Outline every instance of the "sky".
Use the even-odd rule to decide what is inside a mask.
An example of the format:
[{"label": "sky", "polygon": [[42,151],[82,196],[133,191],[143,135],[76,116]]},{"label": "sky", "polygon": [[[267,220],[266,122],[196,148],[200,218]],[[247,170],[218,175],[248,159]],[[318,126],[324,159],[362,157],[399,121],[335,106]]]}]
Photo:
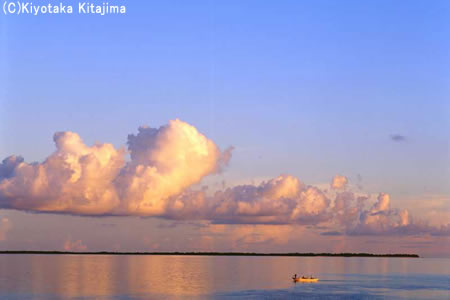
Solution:
[{"label": "sky", "polygon": [[206,251],[393,252],[418,253],[425,256],[447,256],[450,252],[450,159],[449,152],[450,4],[446,1],[337,1],[147,1],[140,3],[125,1],[109,1],[127,5],[126,15],[80,15],[0,16],[0,160],[5,159],[0,166],[0,250],[41,250]]}]

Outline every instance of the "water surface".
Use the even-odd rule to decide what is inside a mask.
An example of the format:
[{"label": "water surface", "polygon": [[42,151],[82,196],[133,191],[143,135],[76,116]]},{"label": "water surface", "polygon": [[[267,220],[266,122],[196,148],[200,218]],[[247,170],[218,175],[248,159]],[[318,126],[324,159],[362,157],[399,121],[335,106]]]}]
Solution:
[{"label": "water surface", "polygon": [[[137,256],[89,255],[0,255],[0,299],[115,299],[235,299],[239,298],[256,299],[304,298],[319,299],[450,299],[450,259],[404,258],[318,257],[259,257],[237,256]],[[303,284],[291,282],[290,277],[295,273],[302,275],[315,275],[321,279],[318,283]]]}]

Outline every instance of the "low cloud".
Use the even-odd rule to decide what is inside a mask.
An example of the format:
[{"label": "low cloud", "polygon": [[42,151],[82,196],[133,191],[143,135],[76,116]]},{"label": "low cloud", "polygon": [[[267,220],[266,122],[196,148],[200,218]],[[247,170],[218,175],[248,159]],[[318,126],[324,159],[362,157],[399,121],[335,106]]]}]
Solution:
[{"label": "low cloud", "polygon": [[397,134],[391,134],[390,137],[391,140],[395,142],[403,142],[407,140],[407,137],[403,135]]},{"label": "low cloud", "polygon": [[140,127],[137,135],[132,134],[128,135],[128,152],[132,160],[125,162],[125,156],[127,152],[124,148],[117,149],[111,144],[99,144],[89,147],[82,140],[78,134],[71,132],[59,132],[54,135],[56,150],[43,163],[26,164],[21,157],[11,156],[5,159],[0,166],[0,207],[41,212],[67,213],[81,215],[126,215],[163,216],[172,204],[176,210],[181,203],[170,201],[171,197],[178,195],[192,185],[198,183],[206,176],[217,172],[227,163],[231,156],[231,150],[221,152],[213,142],[197,131],[195,127],[179,120],[175,120],[159,128]]},{"label": "low cloud", "polygon": [[337,175],[333,177],[331,184],[331,188],[334,189],[345,189],[348,182],[348,180],[345,176],[339,175]]},{"label": "low cloud", "polygon": [[427,234],[435,236],[446,236],[450,235],[450,225],[432,226],[425,221],[413,218],[407,209],[403,209],[391,208],[391,203],[390,196],[385,193],[380,193],[375,202],[368,209],[366,203],[369,197],[359,196],[357,198],[353,192],[339,193],[336,197],[334,209],[334,219],[345,231],[346,235],[420,235]]},{"label": "low cloud", "polygon": [[321,235],[326,236],[341,236],[342,234],[341,232],[335,231],[328,231],[320,233]]},{"label": "low cloud", "polygon": [[210,237],[216,237],[220,235],[229,237],[231,240],[232,248],[245,248],[250,245],[285,244],[289,242],[289,240],[295,237],[299,234],[299,230],[295,226],[285,225],[253,225],[255,224],[239,225],[211,224],[202,230]]},{"label": "low cloud", "polygon": [[6,240],[7,234],[11,227],[11,223],[8,218],[1,218],[0,221],[0,241],[2,241]]},{"label": "low cloud", "polygon": [[[137,134],[128,135],[127,147],[116,148],[111,144],[86,145],[78,134],[71,132],[59,132],[54,135],[56,150],[41,163],[27,163],[20,156],[9,156],[0,165],[0,208],[39,212],[71,214],[85,216],[139,216],[158,217],[181,221],[204,221],[213,224],[245,224],[262,232],[261,226],[310,225],[326,225],[329,230],[321,235],[408,235],[413,234],[450,235],[449,225],[439,227],[431,226],[426,222],[412,218],[408,210],[392,208],[389,194],[380,193],[374,202],[369,196],[357,195],[349,189],[347,176],[336,175],[331,182],[333,193],[305,184],[296,177],[285,174],[258,184],[238,185],[213,192],[196,186],[207,176],[218,173],[226,166],[231,158],[233,147],[222,152],[217,145],[198,131],[195,127],[179,120],[174,120],[159,128],[139,127]],[[246,239],[258,240],[259,234],[244,235]],[[79,241],[69,241],[68,246],[72,248],[77,247]],[[271,236],[266,229],[264,236]]]},{"label": "low cloud", "polygon": [[63,249],[66,251],[85,251],[87,250],[87,246],[83,244],[84,243],[80,240],[73,240],[70,238],[69,238],[64,242],[63,247]]},{"label": "low cloud", "polygon": [[312,186],[307,186],[300,182],[299,179],[290,175],[282,175],[278,177],[264,182],[259,185],[243,185],[216,192],[209,203],[213,203],[208,211],[208,215],[212,218],[215,223],[269,224],[316,224],[330,218],[327,209],[330,205],[330,201],[320,189]]}]

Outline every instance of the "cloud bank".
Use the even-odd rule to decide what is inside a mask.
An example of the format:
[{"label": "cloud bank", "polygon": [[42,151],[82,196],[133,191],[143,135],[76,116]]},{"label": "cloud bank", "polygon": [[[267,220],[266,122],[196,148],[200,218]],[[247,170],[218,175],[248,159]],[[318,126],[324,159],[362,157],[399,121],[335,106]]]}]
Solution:
[{"label": "cloud bank", "polygon": [[181,205],[176,202],[170,202],[170,198],[177,195],[206,176],[219,171],[222,166],[226,164],[231,154],[231,150],[221,152],[213,142],[197,131],[195,127],[179,120],[175,120],[159,128],[140,127],[137,135],[128,135],[128,152],[131,159],[127,162],[125,158],[127,151],[123,149],[117,149],[111,144],[99,144],[89,147],[82,140],[78,134],[71,132],[59,132],[54,135],[56,151],[41,163],[27,164],[21,157],[13,156],[4,159],[0,167],[0,207],[34,211],[67,213],[83,215],[132,215],[155,216],[163,215],[170,205]]},{"label": "cloud bank", "polygon": [[217,145],[198,131],[195,127],[179,120],[173,120],[161,128],[140,127],[137,134],[129,134],[126,147],[117,149],[111,144],[86,145],[78,134],[71,132],[59,132],[54,135],[56,150],[42,163],[26,163],[21,156],[8,156],[0,165],[0,208],[52,213],[63,213],[87,216],[146,216],[185,220],[206,220],[214,224],[231,224],[264,225],[270,224],[287,225],[292,224],[329,226],[330,230],[323,232],[324,235],[370,235],[417,234],[450,235],[449,225],[434,228],[423,221],[413,219],[407,210],[392,209],[389,194],[380,193],[372,204],[369,196],[358,196],[347,188],[348,179],[341,175],[335,176],[330,184],[331,191],[322,190],[317,187],[306,185],[294,176],[286,174],[255,185],[241,185],[210,193],[206,190],[193,187],[207,176],[219,172],[231,159],[232,147],[222,152]]},{"label": "cloud bank", "polygon": [[310,186],[306,186],[297,178],[290,175],[281,175],[281,176],[262,183],[259,185],[243,185],[216,192],[207,202],[211,204],[207,215],[216,223],[268,224],[316,224],[329,218],[327,210],[331,202],[324,193],[316,187]]}]

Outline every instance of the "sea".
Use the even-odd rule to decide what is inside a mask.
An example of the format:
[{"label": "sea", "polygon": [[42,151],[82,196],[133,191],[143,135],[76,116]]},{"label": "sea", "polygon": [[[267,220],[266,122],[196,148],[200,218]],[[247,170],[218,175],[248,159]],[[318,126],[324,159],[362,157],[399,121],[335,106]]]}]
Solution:
[{"label": "sea", "polygon": [[[260,257],[238,256],[215,256],[103,255],[44,255],[0,254],[0,299],[20,300],[25,299],[98,299],[102,300],[143,299],[446,299],[450,299],[450,259],[432,258],[332,257]],[[294,274],[319,277],[319,283],[295,283],[290,279]]]}]

